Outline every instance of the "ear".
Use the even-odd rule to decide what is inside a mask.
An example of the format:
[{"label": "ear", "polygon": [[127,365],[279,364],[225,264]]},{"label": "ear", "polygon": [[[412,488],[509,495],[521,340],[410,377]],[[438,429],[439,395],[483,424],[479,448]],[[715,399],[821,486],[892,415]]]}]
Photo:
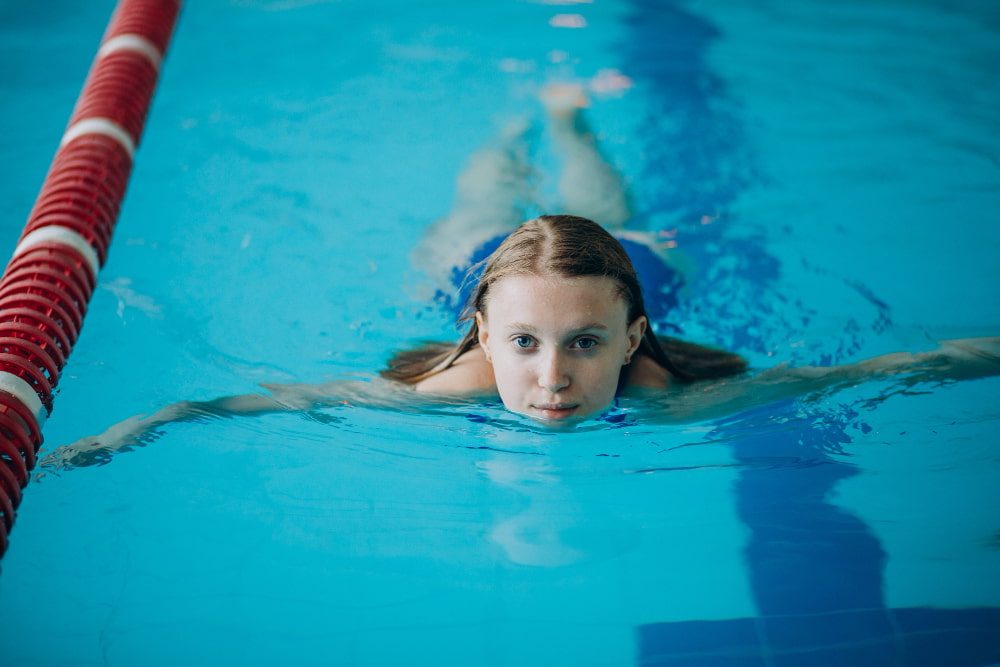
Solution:
[{"label": "ear", "polygon": [[487,327],[485,318],[482,312],[477,310],[475,314],[475,319],[478,332],[478,342],[487,360],[492,364],[492,357],[489,348],[489,332]]},{"label": "ear", "polygon": [[648,325],[648,321],[646,316],[639,316],[628,326],[627,333],[628,346],[625,357],[624,364],[629,364],[633,356],[640,346]]}]

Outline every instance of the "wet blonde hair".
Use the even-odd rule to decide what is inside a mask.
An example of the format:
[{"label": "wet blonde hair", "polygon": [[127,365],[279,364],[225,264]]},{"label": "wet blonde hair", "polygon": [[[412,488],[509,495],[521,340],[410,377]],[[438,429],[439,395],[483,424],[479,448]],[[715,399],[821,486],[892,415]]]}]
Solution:
[{"label": "wet blonde hair", "polygon": [[[456,344],[428,343],[416,349],[397,353],[382,373],[383,377],[413,384],[448,368],[462,355],[478,345],[479,330],[475,318],[476,311],[485,312],[491,287],[506,277],[524,275],[572,277],[593,276],[607,277],[615,281],[626,304],[629,324],[646,313],[641,286],[633,264],[619,241],[598,224],[586,218],[568,215],[546,215],[527,221],[514,230],[484,262],[471,268],[468,275],[472,276],[482,267],[482,273],[459,319],[459,324],[472,322],[465,334]],[[746,370],[746,362],[739,356],[670,338],[658,338],[648,325],[637,353],[648,355],[676,379],[687,382],[736,374]],[[682,359],[689,363],[675,364],[673,359]]]}]

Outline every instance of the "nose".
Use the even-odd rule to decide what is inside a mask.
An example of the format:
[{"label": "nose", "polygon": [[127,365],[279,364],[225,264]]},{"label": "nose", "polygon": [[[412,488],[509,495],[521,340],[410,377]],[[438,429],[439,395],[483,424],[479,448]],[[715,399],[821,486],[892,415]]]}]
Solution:
[{"label": "nose", "polygon": [[540,360],[540,367],[538,370],[538,383],[540,387],[554,394],[567,387],[571,383],[566,361],[560,353],[556,352],[552,352],[543,356]]}]

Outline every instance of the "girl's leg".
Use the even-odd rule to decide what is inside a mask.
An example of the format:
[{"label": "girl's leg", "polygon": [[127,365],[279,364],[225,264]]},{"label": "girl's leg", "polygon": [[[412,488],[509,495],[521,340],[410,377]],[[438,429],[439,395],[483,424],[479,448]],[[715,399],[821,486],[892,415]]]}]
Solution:
[{"label": "girl's leg", "polygon": [[453,268],[466,264],[476,248],[495,237],[507,234],[524,221],[528,207],[533,205],[533,190],[528,162],[530,122],[523,120],[509,124],[495,143],[473,153],[456,181],[456,195],[450,214],[431,225],[413,254],[413,264],[445,285]]},{"label": "girl's leg", "polygon": [[611,231],[621,230],[631,216],[628,194],[621,175],[610,165],[601,153],[582,113],[582,108],[588,104],[583,87],[575,84],[551,84],[542,91],[541,98],[548,111],[553,138],[564,164],[559,183],[559,190],[564,206],[564,212],[592,219]]}]

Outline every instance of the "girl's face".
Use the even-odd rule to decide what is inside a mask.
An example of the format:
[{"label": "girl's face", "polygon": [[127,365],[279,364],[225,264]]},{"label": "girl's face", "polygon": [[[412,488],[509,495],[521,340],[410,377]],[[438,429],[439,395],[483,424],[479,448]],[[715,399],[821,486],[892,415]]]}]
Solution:
[{"label": "girl's face", "polygon": [[644,316],[629,324],[627,320],[627,306],[615,281],[607,277],[591,276],[570,278],[526,275],[503,278],[491,286],[484,312],[476,312],[480,345],[492,365],[499,394],[506,408],[514,412],[545,420],[574,420],[594,415],[608,408],[614,399],[622,367],[638,349],[647,323]]}]

